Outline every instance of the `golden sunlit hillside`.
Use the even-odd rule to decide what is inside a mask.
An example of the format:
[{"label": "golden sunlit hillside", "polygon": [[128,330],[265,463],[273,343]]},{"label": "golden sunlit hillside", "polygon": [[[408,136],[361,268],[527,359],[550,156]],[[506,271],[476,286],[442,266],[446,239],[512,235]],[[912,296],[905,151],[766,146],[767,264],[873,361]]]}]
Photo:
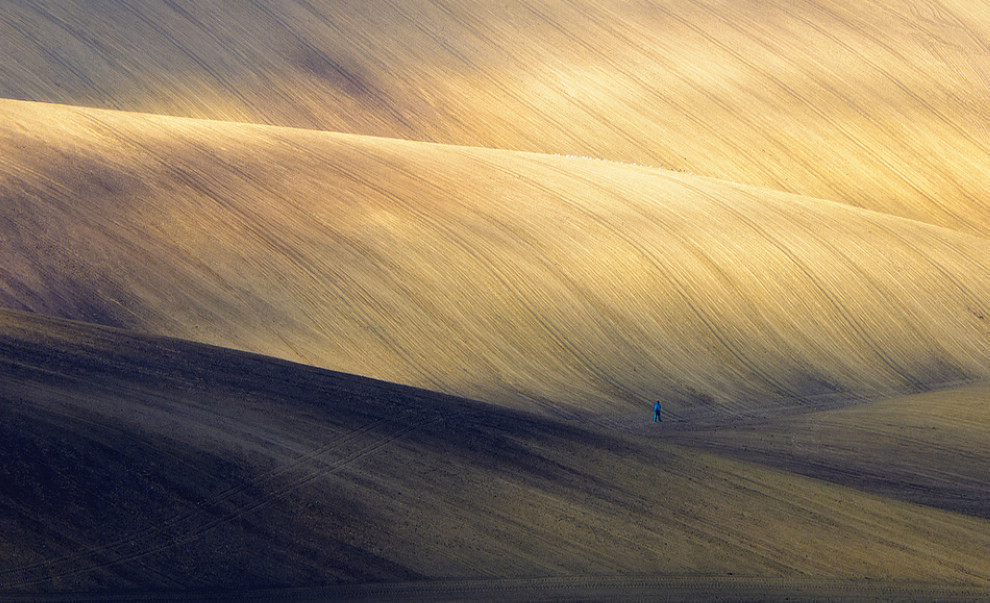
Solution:
[{"label": "golden sunlit hillside", "polygon": [[0,6],[0,97],[312,128],[449,143],[601,157],[687,171],[861,206],[985,235],[990,221],[990,147],[990,6],[963,0],[873,0],[869,2],[772,0],[644,2],[588,0],[564,3],[528,0],[499,4],[463,0],[383,2],[274,1],[258,2],[83,2],[6,0]]},{"label": "golden sunlit hillside", "polygon": [[658,396],[670,401],[674,416],[717,408],[744,411],[819,397],[858,397],[924,389],[988,375],[990,275],[980,269],[990,250],[987,239],[824,201],[621,164],[288,129],[127,114],[9,101],[3,103],[2,170],[5,272],[0,281],[4,306],[251,350],[329,368],[495,402],[594,410],[646,408]]}]

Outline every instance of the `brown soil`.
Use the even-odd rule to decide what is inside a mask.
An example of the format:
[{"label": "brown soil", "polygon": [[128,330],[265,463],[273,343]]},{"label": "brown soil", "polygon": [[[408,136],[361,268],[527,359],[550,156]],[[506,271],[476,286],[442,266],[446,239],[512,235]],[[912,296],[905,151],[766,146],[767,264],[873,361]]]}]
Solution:
[{"label": "brown soil", "polygon": [[[6,593],[226,591],[355,583],[414,582],[339,593],[426,593],[480,597],[517,593],[638,592],[651,587],[726,594],[808,592],[807,575],[826,593],[881,592],[875,589],[985,587],[990,573],[985,549],[989,527],[987,520],[873,495],[837,485],[644,438],[253,355],[5,311],[0,342],[0,385],[3,548],[0,571]],[[521,583],[420,582],[455,579],[526,579]]]}]

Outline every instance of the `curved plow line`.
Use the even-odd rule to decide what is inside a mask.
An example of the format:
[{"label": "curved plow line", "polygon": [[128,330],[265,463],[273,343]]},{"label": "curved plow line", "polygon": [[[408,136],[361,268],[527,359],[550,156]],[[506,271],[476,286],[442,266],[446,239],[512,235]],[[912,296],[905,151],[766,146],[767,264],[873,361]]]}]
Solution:
[{"label": "curved plow line", "polygon": [[[138,541],[161,536],[172,529],[194,521],[209,513],[209,509],[214,508],[251,488],[273,481],[284,475],[294,471],[299,467],[316,461],[321,457],[381,425],[393,421],[383,418],[368,424],[331,443],[305,454],[288,464],[272,470],[256,478],[226,490],[208,499],[196,503],[199,508],[168,519],[159,525],[149,527],[137,532],[133,532],[106,544],[94,547],[90,547],[73,554],[27,566],[11,568],[0,571],[0,576],[6,576],[14,573],[31,571],[38,568],[69,564],[93,555],[112,552],[119,548],[127,546],[139,546]],[[72,570],[33,580],[12,583],[13,586],[24,586],[60,577],[72,575],[117,564],[125,560],[141,556],[145,553],[139,552],[130,556],[86,569]],[[190,537],[186,537],[182,542],[189,542],[208,527],[204,528]],[[160,546],[157,550],[163,550],[181,542]],[[222,522],[214,521],[205,525],[212,527]]]}]

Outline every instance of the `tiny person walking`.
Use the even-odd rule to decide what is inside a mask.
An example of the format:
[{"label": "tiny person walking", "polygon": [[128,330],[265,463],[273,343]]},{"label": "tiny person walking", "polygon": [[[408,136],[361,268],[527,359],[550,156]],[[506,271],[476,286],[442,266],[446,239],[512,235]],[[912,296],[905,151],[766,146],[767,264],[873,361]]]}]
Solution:
[{"label": "tiny person walking", "polygon": [[662,422],[661,413],[661,406],[660,401],[657,401],[654,406],[654,417],[653,422]]}]

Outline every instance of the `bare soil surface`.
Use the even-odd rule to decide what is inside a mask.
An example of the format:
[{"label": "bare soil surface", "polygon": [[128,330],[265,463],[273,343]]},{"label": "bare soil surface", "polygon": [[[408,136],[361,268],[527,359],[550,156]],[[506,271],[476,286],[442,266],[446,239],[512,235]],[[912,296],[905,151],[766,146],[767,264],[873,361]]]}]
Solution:
[{"label": "bare soil surface", "polygon": [[672,416],[813,406],[828,398],[885,397],[990,376],[990,270],[990,239],[826,201],[677,173],[603,161],[107,111],[0,100],[0,247],[5,269],[0,275],[0,306],[220,345],[522,409],[633,413],[653,399],[664,399]]},{"label": "bare soil surface", "polygon": [[563,4],[524,0],[505,6],[466,0],[431,2],[361,2],[274,0],[238,3],[204,0],[189,4],[158,1],[107,0],[97,6],[60,0],[4,1],[0,3],[0,97],[203,118],[291,126],[444,143],[598,157],[684,171],[811,196],[986,235],[990,219],[986,174],[990,169],[986,115],[990,112],[990,16],[985,3],[948,0],[793,1],[789,0],[657,2],[585,0]]},{"label": "bare soil surface", "polygon": [[808,592],[807,576],[816,576],[823,593],[893,592],[965,592],[986,587],[990,572],[985,551],[990,524],[984,519],[913,504],[645,438],[243,353],[5,310],[0,341],[0,443],[4,546],[0,563],[4,594],[114,593],[244,593],[246,589],[319,588],[347,584],[380,584],[348,590],[280,591],[286,597],[524,598],[614,592],[633,596],[668,587],[672,593],[735,597]]},{"label": "bare soil surface", "polygon": [[[772,579],[740,576],[696,576],[580,576],[502,579],[442,579],[407,582],[391,582],[311,588],[261,589],[220,592],[215,590],[186,592],[132,592],[125,597],[129,601],[324,601],[333,600],[362,601],[568,601],[628,600],[643,601],[882,601],[916,600],[986,601],[986,588],[961,585],[935,585],[928,583],[873,580]],[[58,601],[112,601],[125,599],[118,595],[89,594],[84,597],[68,595],[10,596],[9,600]]]},{"label": "bare soil surface", "polygon": [[[963,0],[693,0],[680,2],[407,0],[0,1],[0,599],[382,600],[675,599],[990,599],[990,179],[990,4]],[[664,422],[650,422],[654,400],[663,401]]]},{"label": "bare soil surface", "polygon": [[663,439],[702,448],[900,499],[990,519],[990,438],[990,383],[981,382],[885,400],[864,402],[844,408],[748,421],[723,421],[719,427],[695,428],[689,425],[677,425],[663,435]]}]

